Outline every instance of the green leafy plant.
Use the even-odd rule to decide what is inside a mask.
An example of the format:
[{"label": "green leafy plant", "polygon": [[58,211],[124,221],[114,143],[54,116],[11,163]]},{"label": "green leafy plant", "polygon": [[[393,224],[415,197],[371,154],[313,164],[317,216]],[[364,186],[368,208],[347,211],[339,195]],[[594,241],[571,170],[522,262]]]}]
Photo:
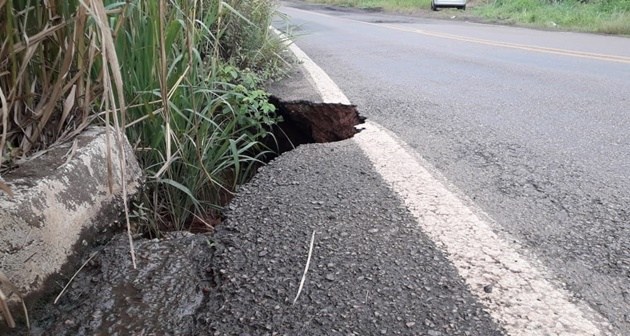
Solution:
[{"label": "green leafy plant", "polygon": [[[127,73],[127,96],[133,97],[129,112],[130,122],[126,131],[130,140],[137,145],[139,159],[146,170],[148,178],[143,202],[154,210],[147,230],[155,234],[164,229],[188,229],[194,222],[209,227],[220,214],[220,208],[230,197],[236,186],[246,180],[260,162],[259,157],[267,151],[260,141],[268,136],[272,126],[277,122],[274,107],[267,102],[268,95],[259,89],[262,79],[259,73],[272,70],[258,59],[247,60],[240,52],[234,55],[225,52],[229,47],[246,37],[226,34],[238,25],[241,35],[268,34],[266,25],[263,30],[260,25],[267,22],[253,21],[247,13],[239,11],[238,3],[191,1],[183,1],[160,10],[155,3],[146,2],[144,7],[127,7],[122,31],[128,32],[117,40],[118,52],[124,56],[122,68],[136,69]],[[268,54],[271,65],[283,44],[277,41],[274,53]],[[161,26],[153,23],[156,15],[169,24]],[[259,71],[243,69],[249,65]],[[257,53],[264,48],[258,45]]]},{"label": "green leafy plant", "polygon": [[[136,150],[137,156],[147,175],[147,183],[141,203],[151,210],[147,215],[149,231],[156,232],[160,229],[185,229],[195,222],[211,222],[237,185],[249,177],[267,149],[260,142],[278,120],[265,92],[259,89],[263,81],[276,75],[285,64],[280,55],[284,44],[268,30],[275,8],[275,2],[264,0],[241,1],[237,0],[63,0],[0,0],[0,150],[1,168],[8,169],[33,153],[60,142],[68,141],[94,123],[114,125],[117,129],[114,145],[124,131]],[[126,161],[122,158],[110,158],[112,163]]]}]

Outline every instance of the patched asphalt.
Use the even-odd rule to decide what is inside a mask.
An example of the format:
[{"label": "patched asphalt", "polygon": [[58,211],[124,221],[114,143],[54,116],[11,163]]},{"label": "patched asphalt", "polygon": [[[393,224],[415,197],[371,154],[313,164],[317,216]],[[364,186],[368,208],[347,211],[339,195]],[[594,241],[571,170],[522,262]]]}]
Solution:
[{"label": "patched asphalt", "polygon": [[[226,211],[227,219],[218,229],[213,238],[216,250],[212,262],[215,286],[199,313],[196,333],[200,335],[497,335],[504,334],[473,296],[444,254],[422,231],[402,202],[386,185],[358,146],[351,140],[332,143],[303,145],[282,155],[260,170],[251,182],[242,187]],[[321,101],[301,67],[296,66],[286,78],[271,85],[267,90],[283,99]],[[313,231],[314,241],[309,268],[298,300],[293,304],[304,272]]]}]

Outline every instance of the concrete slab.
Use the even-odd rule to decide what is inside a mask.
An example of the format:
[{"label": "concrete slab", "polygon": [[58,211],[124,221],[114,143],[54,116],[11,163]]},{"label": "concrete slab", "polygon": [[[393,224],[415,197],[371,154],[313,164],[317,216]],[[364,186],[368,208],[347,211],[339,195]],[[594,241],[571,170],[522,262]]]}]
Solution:
[{"label": "concrete slab", "polygon": [[98,237],[97,233],[108,229],[120,216],[122,208],[122,180],[126,178],[128,195],[134,194],[140,187],[142,173],[131,147],[126,140],[122,147],[126,154],[125,174],[123,175],[118,159],[121,150],[111,133],[112,180],[108,182],[107,138],[105,128],[90,128],[71,143],[55,147],[44,154],[27,162],[3,177],[14,193],[13,199],[0,191],[0,271],[25,295],[41,290],[50,276],[58,273],[69,260],[82,246],[91,244]]}]

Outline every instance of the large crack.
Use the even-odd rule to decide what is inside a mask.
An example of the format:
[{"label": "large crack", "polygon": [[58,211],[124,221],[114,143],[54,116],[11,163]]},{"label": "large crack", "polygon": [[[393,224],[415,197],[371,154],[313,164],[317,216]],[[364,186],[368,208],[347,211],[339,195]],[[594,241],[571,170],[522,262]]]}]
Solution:
[{"label": "large crack", "polygon": [[279,154],[286,152],[302,144],[334,142],[352,138],[358,131],[356,126],[364,122],[365,118],[360,116],[355,105],[316,103],[308,101],[284,101],[272,95],[268,101],[276,107],[276,111],[284,120],[274,127],[273,131]]},{"label": "large crack", "polygon": [[[335,142],[351,138],[360,131],[355,127],[364,122],[367,118],[360,116],[355,105],[327,103],[320,103],[303,100],[297,100],[285,101],[273,95],[269,97],[269,101],[276,109],[276,114],[281,117],[282,121],[272,127],[272,134],[262,141],[264,145],[268,150],[265,154],[251,153],[263,162],[254,169],[256,172],[260,166],[271,161],[286,152],[290,151],[303,144]],[[220,210],[201,220],[193,218],[187,230],[193,233],[202,233],[211,231],[226,218]],[[220,207],[224,207],[236,196],[230,192],[225,192],[221,197]],[[147,238],[152,238],[153,232],[143,232]],[[255,172],[249,179],[254,178]],[[164,231],[171,231],[167,227]]]}]

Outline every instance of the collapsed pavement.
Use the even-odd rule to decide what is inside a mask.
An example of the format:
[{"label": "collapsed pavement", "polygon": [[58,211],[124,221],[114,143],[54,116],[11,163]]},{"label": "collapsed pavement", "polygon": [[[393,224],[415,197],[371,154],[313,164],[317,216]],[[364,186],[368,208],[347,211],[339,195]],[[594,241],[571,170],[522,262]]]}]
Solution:
[{"label": "collapsed pavement", "polygon": [[[138,270],[133,270],[129,261],[124,236],[117,236],[109,243],[94,250],[56,305],[52,305],[52,298],[33,307],[31,335],[156,334],[185,335],[315,335],[384,334],[469,335],[473,334],[500,335],[501,331],[470,294],[452,266],[431,240],[422,233],[405,207],[384,183],[353,141],[340,141],[335,143],[307,144],[276,158],[245,185],[227,207],[227,217],[212,236],[207,234],[172,233],[162,240],[137,240]],[[304,285],[301,295],[297,296],[307,261],[311,263],[304,277]],[[307,260],[311,236],[313,240],[312,258]],[[12,330],[15,335],[26,334],[26,328]],[[307,109],[316,110],[322,106],[309,103]],[[314,132],[311,127],[310,136],[326,132]]]},{"label": "collapsed pavement", "polygon": [[[46,316],[34,322],[32,335],[91,335],[98,332],[114,335],[141,334],[202,335],[324,335],[372,334],[449,335],[502,334],[470,292],[446,257],[420,229],[405,207],[375,172],[356,144],[350,140],[332,143],[304,145],[273,160],[249,183],[243,186],[227,210],[227,218],[216,230],[214,236],[182,234],[163,240],[136,240],[139,270],[132,270],[126,252],[124,236],[117,238],[100,252],[77,276],[57,306],[47,305],[33,312],[33,316]],[[307,261],[310,237],[315,234],[312,257],[301,294],[294,303]]]},{"label": "collapsed pavement", "polygon": [[[191,317],[201,302],[199,298],[209,291],[205,273],[209,268],[200,266],[212,259],[212,248],[203,249],[199,241],[211,241],[206,235],[169,235],[163,240],[140,240],[135,243],[139,266],[137,270],[132,269],[128,258],[123,251],[129,247],[124,243],[126,236],[117,236],[110,242],[104,243],[112,234],[100,237],[101,245],[89,250],[80,245],[69,251],[74,253],[72,262],[65,261],[64,272],[58,272],[55,277],[41,283],[39,289],[46,283],[48,287],[36,295],[29,295],[27,301],[31,307],[32,329],[31,334],[47,334],[62,335],[65,329],[70,334],[89,334],[96,331],[105,331],[109,334],[136,332],[148,329],[160,334],[176,329],[184,333],[192,328]],[[357,133],[356,126],[364,120],[356,110],[356,106],[302,101],[286,101],[274,96],[269,99],[283,120],[274,129],[274,144],[281,154],[303,144],[338,141],[350,138]],[[197,262],[186,253],[161,253],[165,251],[182,250],[180,248],[193,250],[204,263]],[[51,304],[53,297],[68,282],[70,287],[60,296],[59,305]],[[140,322],[140,315],[156,321],[151,328]],[[171,310],[169,318],[160,316],[167,313],[163,306],[166,301]],[[81,257],[86,261],[74,279],[73,274],[80,264]],[[27,331],[22,327],[12,331],[18,334]],[[21,315],[21,321],[24,326],[25,317]],[[0,331],[7,332],[4,327],[0,325]]]}]

